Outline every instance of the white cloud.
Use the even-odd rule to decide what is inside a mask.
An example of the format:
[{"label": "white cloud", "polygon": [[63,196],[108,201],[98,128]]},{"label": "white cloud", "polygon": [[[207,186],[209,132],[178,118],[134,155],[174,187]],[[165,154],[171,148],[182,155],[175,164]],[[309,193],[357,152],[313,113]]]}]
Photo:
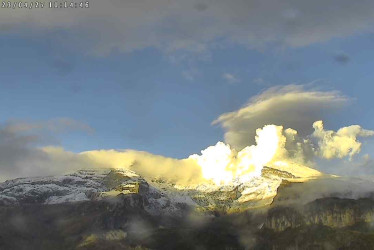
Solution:
[{"label": "white cloud", "polygon": [[228,83],[232,84],[240,82],[240,81],[237,77],[232,74],[228,73],[224,73],[222,76]]},{"label": "white cloud", "polygon": [[182,71],[182,75],[186,80],[193,81],[200,75],[200,72],[198,70],[194,68],[192,68]]},{"label": "white cloud", "polygon": [[253,79],[253,82],[258,85],[261,86],[270,86],[271,84],[262,78],[261,77]]},{"label": "white cloud", "polygon": [[320,156],[327,159],[338,158],[342,158],[348,156],[351,160],[354,155],[360,152],[361,148],[361,142],[357,141],[357,137],[365,137],[374,136],[374,131],[362,129],[359,125],[353,125],[346,127],[340,128],[337,132],[330,130],[325,130],[322,121],[317,121],[313,123],[314,132],[313,136],[318,139],[319,152],[318,152]]},{"label": "white cloud", "polygon": [[[307,90],[305,86],[293,85],[279,87],[273,87],[254,97],[243,107],[238,110],[221,115],[215,122],[221,124],[225,131],[226,144],[220,143],[203,150],[201,155],[193,155],[189,158],[180,160],[133,150],[100,150],[85,152],[77,154],[58,147],[46,140],[45,135],[77,130],[88,132],[94,131],[88,125],[68,118],[55,119],[43,122],[32,122],[10,121],[0,126],[0,161],[1,179],[30,176],[61,174],[83,168],[120,167],[129,168],[148,178],[161,178],[180,183],[193,183],[212,179],[218,183],[223,182],[227,183],[238,179],[247,180],[260,174],[263,166],[269,166],[290,172],[298,176],[309,175],[318,173],[308,167],[314,167],[316,157],[327,159],[343,159],[347,157],[351,158],[360,152],[362,144],[357,137],[366,137],[374,135],[374,131],[364,129],[357,125],[348,126],[335,131],[324,129],[323,124],[319,119],[325,117],[341,107],[348,102],[348,98],[334,91],[327,91]],[[351,172],[347,167],[341,168],[335,164],[333,168],[329,165],[318,168],[336,174]],[[365,172],[369,172],[373,162],[367,155],[362,165],[366,166]]]},{"label": "white cloud", "polygon": [[251,98],[245,106],[235,111],[223,114],[216,119],[212,124],[219,124],[225,129],[225,141],[237,149],[241,149],[248,145],[252,145],[254,141],[256,129],[268,124],[282,125],[285,128],[291,128],[296,129],[301,136],[306,136],[313,132],[311,124],[315,121],[325,118],[348,102],[348,98],[343,96],[337,92],[329,91],[306,90],[305,86],[299,85],[288,85],[281,87],[273,87],[256,96]]}]

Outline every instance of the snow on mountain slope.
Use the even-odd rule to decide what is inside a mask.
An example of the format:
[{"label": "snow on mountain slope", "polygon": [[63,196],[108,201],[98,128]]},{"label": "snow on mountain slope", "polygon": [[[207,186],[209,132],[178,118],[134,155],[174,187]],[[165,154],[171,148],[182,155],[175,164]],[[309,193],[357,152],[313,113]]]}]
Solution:
[{"label": "snow on mountain slope", "polygon": [[102,182],[103,178],[112,170],[107,169],[105,170],[81,170],[74,173],[62,176],[34,177],[36,178],[22,178],[6,181],[0,184],[0,203],[5,204],[34,203],[44,203],[48,204],[89,200],[88,195],[91,192],[98,192],[105,191],[106,189]]},{"label": "snow on mountain slope", "polygon": [[107,199],[123,194],[124,195],[133,194],[140,195],[145,205],[144,209],[152,214],[166,213],[171,214],[177,213],[180,209],[181,204],[196,205],[190,198],[175,194],[168,196],[158,189],[151,186],[141,177],[135,173],[129,170],[107,169],[92,169],[90,170],[81,170],[71,174],[60,176],[39,177],[31,178],[20,178],[0,183],[0,205],[17,205],[38,203],[45,204],[56,204],[68,202],[74,202]]},{"label": "snow on mountain slope", "polygon": [[241,211],[246,209],[270,204],[277,193],[277,189],[284,179],[297,181],[299,178],[287,172],[271,168],[264,167],[261,176],[255,177],[250,181],[245,183],[235,182],[229,185],[204,184],[185,186],[180,186],[160,180],[146,180],[133,171],[120,169],[101,169],[81,170],[71,174],[60,176],[25,178],[10,180],[0,184],[0,205],[16,205],[33,203],[52,204],[106,199],[120,195],[136,194],[140,196],[144,204],[144,209],[148,212],[155,215],[163,213],[170,214],[178,213],[184,209],[191,208],[201,211],[217,210],[227,212]]}]

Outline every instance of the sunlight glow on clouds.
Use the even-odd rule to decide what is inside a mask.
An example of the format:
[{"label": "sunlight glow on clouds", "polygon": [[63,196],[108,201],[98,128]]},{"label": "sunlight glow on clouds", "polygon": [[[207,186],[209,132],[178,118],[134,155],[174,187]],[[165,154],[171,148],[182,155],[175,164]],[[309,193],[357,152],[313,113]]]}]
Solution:
[{"label": "sunlight glow on clouds", "polygon": [[[305,90],[303,86],[290,85],[284,87],[272,88],[255,97],[244,107],[236,111],[222,115],[215,121],[221,123],[226,130],[226,143],[220,142],[201,151],[201,154],[194,154],[184,159],[176,159],[134,150],[97,150],[84,152],[77,154],[53,145],[39,146],[43,142],[40,130],[63,131],[67,129],[78,129],[86,131],[88,126],[72,120],[58,119],[41,123],[9,123],[0,127],[0,159],[1,179],[28,176],[59,174],[84,168],[124,168],[133,170],[146,178],[155,179],[162,179],[179,184],[197,184],[207,182],[212,182],[218,185],[251,181],[252,178],[260,176],[263,167],[267,166],[291,173],[299,177],[308,177],[321,175],[319,171],[315,170],[316,159],[341,159],[347,157],[352,160],[355,155],[359,153],[362,145],[357,137],[368,137],[374,135],[374,131],[362,129],[359,125],[344,127],[336,131],[324,129],[322,120],[312,120],[320,115],[319,111],[324,110],[325,114],[329,114],[328,109],[333,110],[347,103],[348,99],[336,92],[329,92]],[[335,167],[334,172],[339,175],[339,168]],[[304,133],[299,133],[298,127]],[[253,138],[249,137],[254,134]]]},{"label": "sunlight glow on clouds", "polygon": [[340,128],[337,132],[330,130],[325,130],[322,121],[317,121],[313,123],[314,130],[313,136],[318,139],[319,153],[322,157],[327,159],[338,158],[342,158],[347,156],[351,159],[356,154],[360,152],[362,143],[357,140],[357,137],[365,137],[374,136],[374,131],[362,129],[359,125],[353,125],[346,127]]},{"label": "sunlight glow on clouds", "polygon": [[201,168],[204,179],[213,180],[218,185],[222,183],[225,184],[229,184],[234,181],[243,182],[249,181],[252,177],[261,175],[261,171],[263,167],[272,160],[279,147],[279,133],[282,128],[273,125],[269,125],[257,130],[256,145],[248,146],[239,152],[231,149],[229,145],[219,142],[215,146],[211,146],[206,149],[201,151],[201,156],[195,154],[189,157],[189,159],[194,159]]},{"label": "sunlight glow on clouds", "polygon": [[235,111],[220,115],[213,123],[221,125],[225,131],[225,141],[235,148],[240,150],[250,143],[254,143],[255,133],[256,129],[268,124],[282,125],[286,128],[291,128],[296,129],[301,136],[309,135],[313,130],[311,124],[317,120],[324,119],[341,108],[349,102],[348,98],[335,91],[329,91],[307,90],[303,85],[288,85],[280,87],[272,87],[260,94],[251,98],[245,106]]}]

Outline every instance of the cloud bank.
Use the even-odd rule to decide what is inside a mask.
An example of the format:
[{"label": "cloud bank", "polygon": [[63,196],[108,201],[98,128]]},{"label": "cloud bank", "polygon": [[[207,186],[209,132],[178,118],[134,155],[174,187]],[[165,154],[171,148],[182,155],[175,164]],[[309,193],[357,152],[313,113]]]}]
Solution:
[{"label": "cloud bank", "polygon": [[183,159],[181,160],[152,154],[147,152],[131,150],[99,150],[97,151],[89,151],[81,153],[80,155],[88,158],[93,162],[102,166],[113,168],[121,168],[130,169],[149,179],[161,179],[169,181],[173,183],[182,184],[196,184],[202,182],[201,169],[195,162],[188,159]]},{"label": "cloud bank", "polygon": [[28,34],[48,39],[52,37],[57,42],[74,45],[85,49],[90,53],[100,55],[105,54],[113,50],[126,52],[151,47],[167,51],[185,50],[199,52],[229,43],[241,44],[248,47],[261,49],[269,45],[283,47],[298,47],[364,32],[373,32],[374,18],[372,14],[374,9],[374,2],[369,0],[330,0],[302,1],[288,0],[284,1],[270,0],[234,0],[230,1],[218,0],[195,0],[191,1],[175,0],[109,0],[105,1],[97,0],[91,0],[89,9],[76,9],[52,10],[47,8],[30,10],[26,9],[3,10],[0,17],[0,31],[4,33]]},{"label": "cloud bank", "polygon": [[348,99],[337,92],[308,90],[304,86],[288,85],[288,86],[271,88],[252,98],[248,104],[239,110],[221,115],[215,122],[221,124],[226,131],[225,136],[226,142],[220,142],[184,159],[176,159],[133,150],[98,150],[79,153],[69,152],[53,143],[44,136],[52,131],[54,134],[75,130],[85,131],[91,133],[93,129],[83,123],[69,119],[57,119],[44,122],[9,122],[0,127],[0,167],[2,180],[17,177],[62,174],[84,168],[123,168],[130,169],[149,179],[161,179],[180,184],[197,184],[211,181],[219,185],[246,182],[261,175],[262,167],[267,166],[288,172],[299,177],[307,177],[321,175],[315,168],[323,171],[325,169],[334,174],[347,173],[346,167],[316,166],[318,159],[341,159],[350,161],[352,166],[356,165],[365,167],[365,173],[369,173],[372,162],[368,154],[364,163],[357,163],[352,160],[360,152],[362,144],[358,139],[374,135],[374,131],[364,129],[357,125],[342,127],[336,131],[324,129],[322,120],[314,119],[330,114],[347,103]]},{"label": "cloud bank", "polygon": [[50,175],[67,172],[71,169],[76,169],[86,165],[89,165],[87,159],[79,157],[74,153],[65,151],[61,148],[56,147],[52,150],[39,148],[39,146],[52,143],[56,145],[59,141],[50,134],[64,133],[77,130],[91,133],[94,130],[84,123],[67,118],[60,118],[42,122],[10,121],[0,126],[0,180],[18,177],[44,175]]}]

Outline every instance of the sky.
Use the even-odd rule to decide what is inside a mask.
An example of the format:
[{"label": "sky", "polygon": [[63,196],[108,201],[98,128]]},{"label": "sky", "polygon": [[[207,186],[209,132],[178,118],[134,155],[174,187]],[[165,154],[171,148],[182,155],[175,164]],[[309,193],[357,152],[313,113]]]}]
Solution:
[{"label": "sky", "polygon": [[[180,159],[187,157],[223,140],[239,150],[253,142],[256,129],[268,124],[280,125],[296,129],[303,135],[313,134],[313,121],[322,120],[326,129],[333,130],[356,124],[368,130],[374,129],[373,89],[374,69],[374,2],[367,0],[350,1],[346,0],[303,1],[247,0],[219,1],[201,0],[115,0],[101,1],[90,0],[89,8],[67,9],[50,9],[46,6],[42,9],[0,8],[0,152],[2,156],[29,154],[21,147],[11,147],[19,137],[31,148],[54,146],[73,153],[104,149],[130,149]],[[318,96],[327,95],[325,100],[300,98],[289,103],[280,102],[271,109],[264,109],[260,117],[254,115],[249,123],[221,116],[230,112],[236,112],[260,101],[255,97],[284,96],[288,93],[314,93]],[[371,162],[374,139],[364,138],[358,161]],[[0,170],[9,169],[19,156],[0,162]],[[240,126],[240,137],[245,126],[245,139],[239,142],[231,136]],[[17,176],[22,172],[8,171],[2,175]]]}]

